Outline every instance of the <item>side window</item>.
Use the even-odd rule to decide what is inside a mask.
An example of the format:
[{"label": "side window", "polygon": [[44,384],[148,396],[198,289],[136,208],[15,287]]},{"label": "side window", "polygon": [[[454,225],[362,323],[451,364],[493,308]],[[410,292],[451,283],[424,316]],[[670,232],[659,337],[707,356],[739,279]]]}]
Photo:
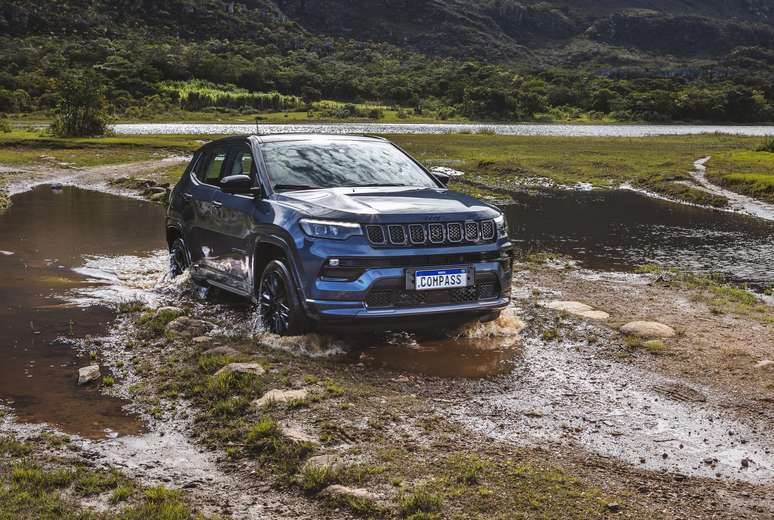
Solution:
[{"label": "side window", "polygon": [[226,157],[226,151],[221,149],[215,149],[210,153],[208,157],[203,163],[202,167],[198,169],[197,177],[201,182],[215,186],[219,185],[221,174]]},{"label": "side window", "polygon": [[253,171],[253,157],[248,147],[241,147],[233,150],[232,149],[233,159],[230,164],[231,164],[229,175],[246,175],[251,176]]}]

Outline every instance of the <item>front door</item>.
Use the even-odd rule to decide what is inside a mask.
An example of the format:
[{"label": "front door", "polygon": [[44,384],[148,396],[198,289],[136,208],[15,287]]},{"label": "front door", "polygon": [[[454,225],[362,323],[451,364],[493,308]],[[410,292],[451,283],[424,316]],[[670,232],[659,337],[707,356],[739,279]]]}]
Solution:
[{"label": "front door", "polygon": [[[250,255],[251,238],[256,232],[256,224],[254,217],[256,202],[254,196],[247,194],[229,194],[218,190],[214,197],[218,217],[215,221],[217,236],[215,250],[220,260],[218,264],[225,278],[224,282],[237,291],[252,295]],[[223,177],[234,175],[250,175],[257,186],[255,164],[248,145],[237,145],[229,150]]]}]

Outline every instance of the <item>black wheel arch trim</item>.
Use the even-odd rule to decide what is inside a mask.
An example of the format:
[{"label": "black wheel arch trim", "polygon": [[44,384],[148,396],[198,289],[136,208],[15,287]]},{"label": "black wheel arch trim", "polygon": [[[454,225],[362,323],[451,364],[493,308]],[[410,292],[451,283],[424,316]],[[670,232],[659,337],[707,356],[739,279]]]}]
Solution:
[{"label": "black wheel arch trim", "polygon": [[298,262],[296,258],[296,250],[292,243],[283,236],[273,232],[263,235],[256,235],[251,251],[250,262],[252,267],[251,271],[255,274],[252,283],[254,287],[259,281],[260,273],[255,273],[255,260],[255,253],[261,244],[268,244],[279,248],[286,252],[285,256],[290,265],[286,266],[294,283],[297,297],[305,311],[308,309],[301,278],[297,269]]}]

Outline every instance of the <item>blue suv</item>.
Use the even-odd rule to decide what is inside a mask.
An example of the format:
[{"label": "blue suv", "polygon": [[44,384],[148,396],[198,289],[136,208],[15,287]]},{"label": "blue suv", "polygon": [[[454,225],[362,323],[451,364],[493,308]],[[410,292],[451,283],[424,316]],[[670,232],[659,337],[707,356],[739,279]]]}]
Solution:
[{"label": "blue suv", "polygon": [[166,226],[173,277],[189,268],[193,279],[255,300],[263,326],[279,335],[299,335],[318,325],[386,327],[427,325],[434,317],[457,322],[494,319],[510,300],[512,249],[504,214],[494,207],[446,188],[448,176],[432,173],[388,140],[370,137],[281,134],[227,138],[212,142],[199,149],[171,194]]}]

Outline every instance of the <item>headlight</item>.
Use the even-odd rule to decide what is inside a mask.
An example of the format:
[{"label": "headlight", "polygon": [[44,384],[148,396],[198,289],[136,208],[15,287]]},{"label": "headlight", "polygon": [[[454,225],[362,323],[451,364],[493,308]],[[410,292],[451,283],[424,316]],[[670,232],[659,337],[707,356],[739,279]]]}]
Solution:
[{"label": "headlight", "polygon": [[504,214],[500,214],[498,217],[494,218],[494,220],[497,230],[497,234],[498,238],[504,238],[508,237],[509,233],[508,224]]},{"label": "headlight", "polygon": [[360,224],[355,223],[328,221],[308,219],[302,219],[299,223],[305,233],[309,236],[319,238],[323,238],[339,240],[345,240],[353,236],[362,235],[362,229]]}]

